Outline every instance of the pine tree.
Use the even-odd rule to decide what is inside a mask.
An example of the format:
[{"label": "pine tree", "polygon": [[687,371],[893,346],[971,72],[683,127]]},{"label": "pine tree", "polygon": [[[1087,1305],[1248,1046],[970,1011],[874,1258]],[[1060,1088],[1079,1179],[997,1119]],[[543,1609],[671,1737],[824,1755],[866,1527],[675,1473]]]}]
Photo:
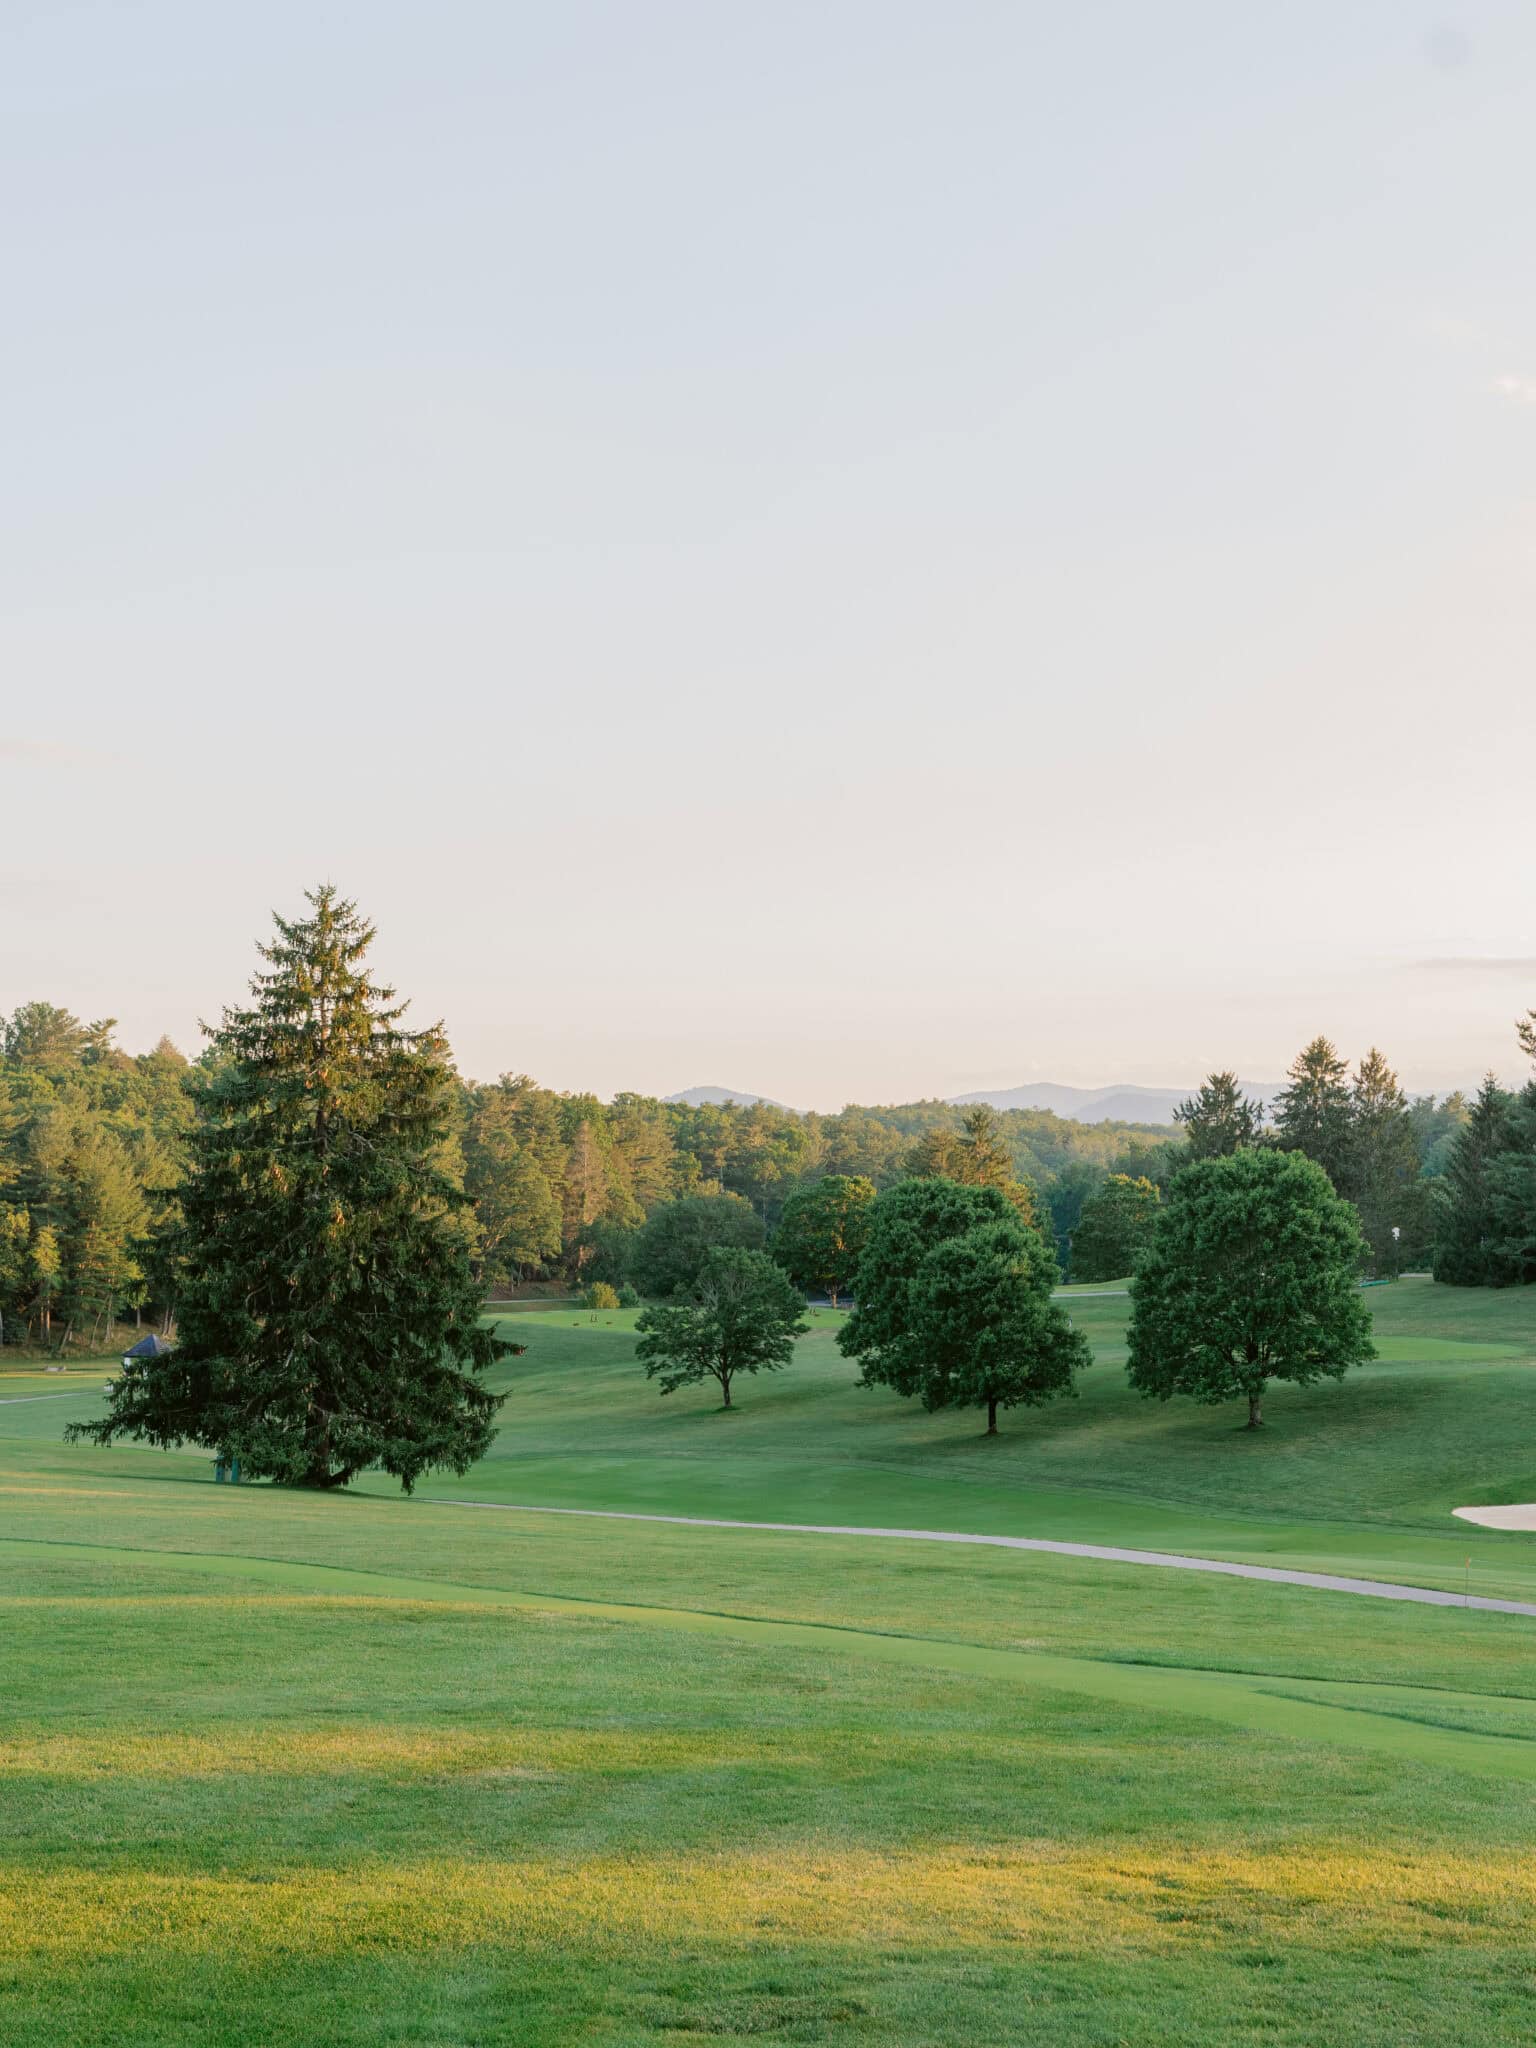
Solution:
[{"label": "pine tree", "polygon": [[1256,1144],[1263,1126],[1263,1104],[1242,1095],[1235,1073],[1226,1071],[1210,1074],[1195,1095],[1179,1104],[1174,1111],[1174,1120],[1182,1126],[1192,1159],[1228,1156],[1244,1145]]},{"label": "pine tree", "polygon": [[1323,1167],[1337,1191],[1343,1191],[1350,1182],[1352,1166],[1352,1104],[1347,1065],[1328,1038],[1320,1036],[1309,1043],[1289,1067],[1289,1085],[1279,1093],[1275,1103],[1275,1122],[1281,1148],[1301,1152]]},{"label": "pine tree", "polygon": [[1472,1105],[1470,1117],[1456,1138],[1447,1172],[1435,1193],[1433,1274],[1436,1281],[1456,1285],[1498,1285],[1511,1278],[1500,1243],[1498,1197],[1493,1168],[1510,1143],[1513,1098],[1488,1073]]},{"label": "pine tree", "polygon": [[1419,1149],[1408,1105],[1395,1074],[1379,1050],[1372,1048],[1359,1063],[1351,1089],[1352,1133],[1348,1183],[1339,1190],[1355,1203],[1376,1274],[1394,1278],[1407,1260],[1421,1256],[1426,1235],[1426,1206],[1421,1180]]},{"label": "pine tree", "polygon": [[214,1074],[200,1096],[175,1246],[182,1288],[176,1349],[115,1384],[106,1417],[70,1432],[103,1444],[126,1435],[164,1446],[192,1442],[239,1459],[252,1476],[329,1489],[376,1465],[400,1479],[406,1490],[431,1466],[463,1470],[489,1446],[499,1401],[478,1378],[504,1349],[482,1325],[464,1217],[468,1199],[443,1166],[455,1086],[441,1030],[405,1031],[393,991],[373,981],[365,960],[375,933],[329,885],[311,893],[309,917],[281,920],[252,985],[253,1007],[227,1011],[214,1037]]}]

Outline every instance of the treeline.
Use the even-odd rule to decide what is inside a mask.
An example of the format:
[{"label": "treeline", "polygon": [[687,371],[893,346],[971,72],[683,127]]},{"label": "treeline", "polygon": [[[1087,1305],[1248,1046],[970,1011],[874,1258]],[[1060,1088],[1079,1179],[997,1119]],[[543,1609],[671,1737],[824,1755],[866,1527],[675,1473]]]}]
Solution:
[{"label": "treeline", "polygon": [[[940,1101],[804,1115],[763,1104],[685,1105],[638,1095],[560,1094],[514,1074],[488,1084],[456,1081],[443,1163],[471,1195],[477,1275],[492,1293],[530,1282],[619,1286],[635,1278],[646,1220],[689,1197],[732,1196],[752,1212],[762,1239],[774,1240],[792,1197],[829,1177],[868,1182],[877,1192],[915,1175],[1007,1189],[1073,1280],[1117,1279],[1131,1270],[1175,1175],[1188,1161],[1262,1144],[1306,1153],[1357,1208],[1372,1270],[1385,1276],[1430,1261],[1442,1279],[1488,1285],[1536,1278],[1536,1084],[1512,1093],[1489,1080],[1476,1097],[1408,1098],[1382,1054],[1371,1050],[1351,1072],[1329,1040],[1317,1038],[1299,1056],[1273,1105],[1244,1101],[1231,1074],[1214,1076],[1180,1109],[1175,1127],[1075,1123],[1043,1110],[959,1110]],[[168,1040],[137,1056],[116,1047],[110,1018],[86,1024],[59,1007],[35,1001],[0,1022],[0,1341],[90,1347],[123,1318],[167,1318],[174,1282],[156,1259],[175,1205],[197,1093],[216,1072],[217,1048],[191,1064]],[[1521,1041],[1535,1059],[1529,1022]]]},{"label": "treeline", "polygon": [[13,1341],[26,1334],[61,1350],[74,1339],[89,1346],[125,1314],[140,1315],[157,1293],[153,1250],[182,1172],[184,1139],[193,1118],[193,1072],[185,1058],[164,1038],[149,1054],[129,1056],[112,1043],[113,1019],[84,1024],[67,1012],[42,1002],[24,1005],[0,1025],[0,1340]]},{"label": "treeline", "polygon": [[1159,1172],[1160,1156],[1178,1150],[1177,1133],[1156,1127],[1078,1124],[1041,1111],[963,1113],[940,1101],[885,1107],[850,1106],[835,1115],[803,1114],[762,1104],[689,1105],[624,1093],[605,1104],[593,1095],[558,1093],[510,1074],[493,1083],[464,1086],[461,1138],[465,1187],[475,1201],[484,1278],[492,1288],[557,1277],[574,1285],[623,1283],[641,1227],[658,1207],[693,1197],[730,1194],[750,1206],[768,1237],[777,1230],[790,1196],[830,1175],[866,1179],[881,1190],[917,1171],[1012,1181],[1033,1191],[1049,1230],[1056,1231],[1051,1197],[1059,1182],[1068,1199],[1067,1229],[1075,1219],[1073,1199],[1112,1172]]},{"label": "treeline", "polygon": [[[1485,1080],[1450,1153],[1445,1176],[1436,1191],[1434,1272],[1436,1279],[1453,1284],[1500,1286],[1536,1282],[1536,1076],[1519,1092],[1505,1091],[1490,1074]],[[1536,1068],[1536,1010],[1516,1025],[1521,1047]]]}]

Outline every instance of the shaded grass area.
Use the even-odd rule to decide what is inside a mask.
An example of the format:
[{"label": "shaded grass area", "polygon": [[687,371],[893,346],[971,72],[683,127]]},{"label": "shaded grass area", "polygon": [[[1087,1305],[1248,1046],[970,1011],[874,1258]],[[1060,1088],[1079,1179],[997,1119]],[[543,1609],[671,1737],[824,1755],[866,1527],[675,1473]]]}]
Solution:
[{"label": "shaded grass area", "polygon": [[703,1389],[660,1398],[633,1363],[633,1312],[567,1312],[505,1322],[529,1350],[502,1368],[508,1399],[494,1451],[462,1480],[433,1477],[426,1490],[439,1497],[763,1519],[934,1527],[1128,1544],[1462,1588],[1470,1556],[1476,1590],[1527,1598],[1536,1586],[1536,1539],[1470,1530],[1451,1518],[1454,1507],[1536,1496],[1536,1290],[1456,1290],[1408,1280],[1370,1293],[1381,1359],[1337,1384],[1270,1390],[1265,1431],[1246,1432],[1242,1408],[1148,1403],[1130,1392],[1123,1375],[1129,1302],[1111,1296],[1078,1296],[1069,1306],[1095,1352],[1078,1399],[1007,1417],[999,1438],[987,1439],[971,1414],[927,1414],[883,1390],[859,1389],[834,1343],[840,1316],[818,1311],[790,1369],[742,1388],[739,1414],[723,1415]]},{"label": "shaded grass area", "polygon": [[[57,2043],[616,2043],[651,2048],[688,2038],[936,2044],[1027,2041],[1443,2043],[1521,2039],[1536,1893],[1528,1856],[1536,1787],[1408,1755],[1218,1721],[1167,1698],[1027,1681],[1028,1654],[971,1666],[866,1660],[826,1645],[462,1598],[358,1597],[233,1585],[217,1561],[30,1556],[15,1542],[4,1553],[8,1715],[0,1757],[7,1823],[0,1894],[0,2036],[22,2048]],[[363,1512],[412,1530],[390,1563],[414,1562],[424,1528],[448,1511],[318,1502],[311,1540]],[[1433,1617],[1468,1629],[1458,1660],[1465,1693],[1500,1617]],[[274,1516],[287,1498],[254,1493],[240,1502]],[[752,1576],[753,1544],[738,1538],[737,1577]]]},{"label": "shaded grass area", "polygon": [[[634,1363],[633,1312],[550,1311],[504,1321],[529,1348],[498,1370],[508,1396],[494,1449],[463,1478],[432,1474],[422,1489],[432,1498],[766,1520],[938,1528],[1108,1543],[1386,1579],[1498,1597],[1536,1598],[1536,1535],[1474,1529],[1453,1519],[1453,1507],[1536,1497],[1536,1290],[1453,1290],[1413,1281],[1371,1291],[1382,1358],[1338,1385],[1272,1390],[1264,1432],[1245,1431],[1242,1410],[1144,1402],[1124,1382],[1125,1300],[1085,1297],[1072,1305],[1096,1355],[1078,1399],[1011,1417],[996,1440],[969,1414],[928,1415],[882,1390],[859,1389],[834,1343],[839,1317],[820,1311],[790,1370],[749,1383],[728,1416],[700,1389],[661,1398]],[[45,1398],[0,1408],[0,1434],[44,1445],[102,1398],[95,1384],[59,1397],[56,1380]],[[207,1470],[196,1458],[131,1463],[122,1470]],[[394,1492],[390,1481],[365,1476],[359,1491]]]}]

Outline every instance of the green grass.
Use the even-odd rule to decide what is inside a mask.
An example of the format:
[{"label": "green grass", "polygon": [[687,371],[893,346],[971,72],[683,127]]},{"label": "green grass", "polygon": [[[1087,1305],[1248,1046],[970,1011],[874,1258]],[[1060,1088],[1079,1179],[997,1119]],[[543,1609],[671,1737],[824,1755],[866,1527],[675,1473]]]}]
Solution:
[{"label": "green grass", "polygon": [[1446,1526],[1461,1499],[1534,1497],[1536,1298],[1467,1296],[1409,1283],[1371,1294],[1384,1359],[1341,1387],[1277,1396],[1258,1440],[1226,1414],[1133,1402],[1119,1372],[1126,1303],[1078,1296],[1099,1359],[1077,1404],[1009,1420],[1001,1440],[852,1386],[824,1315],[789,1373],[745,1387],[736,1416],[691,1393],[661,1399],[633,1366],[632,1318],[550,1310],[521,1320],[497,1452],[466,1478],[408,1501],[374,1483],[333,1498],[213,1485],[206,1457],[62,1447],[61,1423],[99,1401],[99,1383],[7,1373],[0,1405],[1,1775],[0,2038],[16,2048],[180,2042],[243,2048],[312,2044],[731,2044],[1248,2043],[1294,2048],[1521,2042],[1536,1965],[1536,1622],[1026,1553],[580,1519],[454,1504],[484,1499],[1079,1535],[1429,1576],[1474,1553],[1479,1590],[1536,1585],[1536,1539]]},{"label": "green grass", "polygon": [[426,1490],[438,1497],[806,1522],[935,1527],[1164,1548],[1462,1588],[1470,1555],[1476,1591],[1536,1598],[1536,1540],[1474,1529],[1451,1519],[1455,1506],[1536,1498],[1536,1298],[1529,1289],[1494,1294],[1407,1281],[1370,1292],[1381,1359],[1337,1384],[1270,1390],[1265,1431],[1248,1433],[1243,1408],[1147,1403],[1131,1393],[1122,1373],[1129,1302],[1113,1296],[1077,1296],[1071,1311],[1095,1348],[1077,1400],[1005,1416],[1001,1436],[989,1441],[971,1413],[928,1415],[885,1391],[859,1389],[833,1341],[841,1316],[821,1311],[789,1370],[742,1385],[730,1416],[704,1388],[661,1398],[633,1364],[632,1312],[554,1312],[502,1322],[529,1350],[501,1370],[509,1395],[497,1448],[462,1481],[434,1479]]}]

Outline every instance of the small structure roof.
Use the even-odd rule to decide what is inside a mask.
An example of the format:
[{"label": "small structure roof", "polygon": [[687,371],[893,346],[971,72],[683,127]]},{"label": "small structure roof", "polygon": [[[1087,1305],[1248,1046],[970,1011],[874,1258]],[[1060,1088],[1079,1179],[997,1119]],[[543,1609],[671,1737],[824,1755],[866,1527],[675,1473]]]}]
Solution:
[{"label": "small structure roof", "polygon": [[169,1343],[156,1333],[149,1333],[124,1354],[125,1358],[131,1360],[156,1358],[167,1353],[173,1348]]}]

